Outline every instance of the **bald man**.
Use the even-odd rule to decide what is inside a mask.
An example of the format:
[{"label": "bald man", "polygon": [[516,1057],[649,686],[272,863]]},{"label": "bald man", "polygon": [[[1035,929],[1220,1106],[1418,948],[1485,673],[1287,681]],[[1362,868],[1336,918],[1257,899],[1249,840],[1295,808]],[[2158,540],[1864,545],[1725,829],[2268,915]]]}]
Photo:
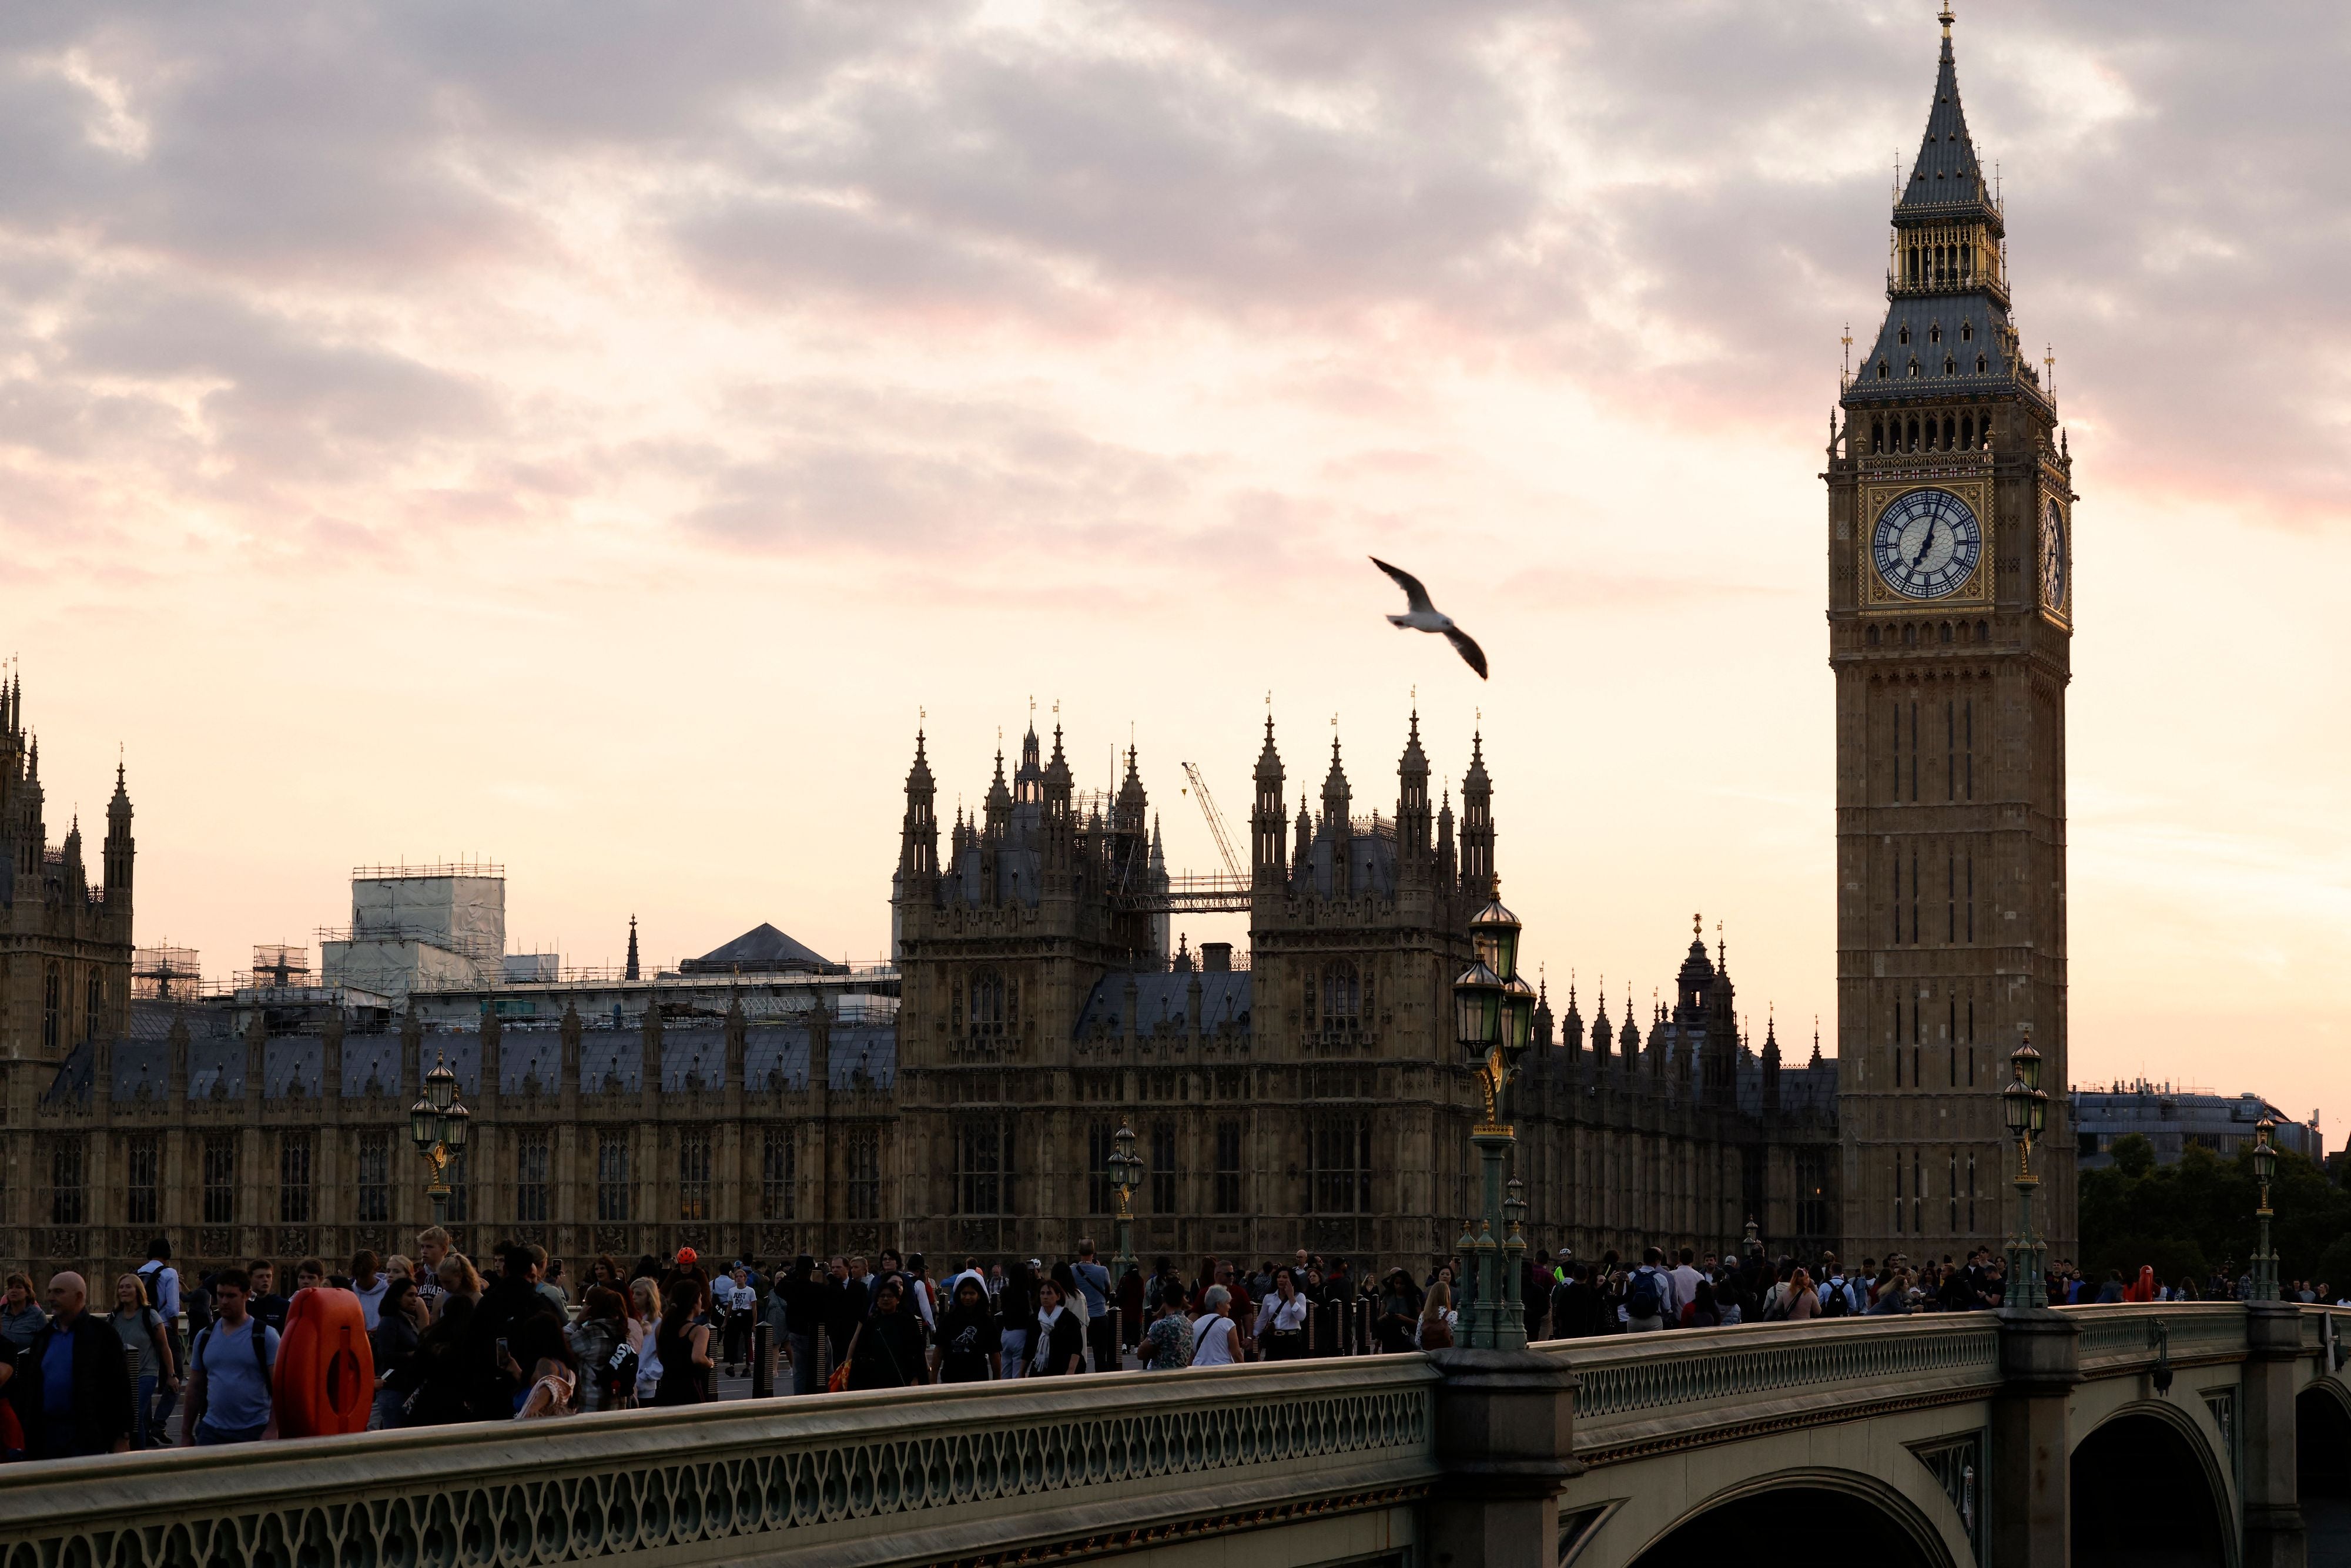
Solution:
[{"label": "bald man", "polygon": [[130,1445],[132,1393],[127,1362],[113,1330],[88,1312],[88,1285],[78,1273],[63,1270],[50,1277],[47,1292],[52,1318],[23,1356],[5,1390],[26,1435],[27,1458],[52,1458],[128,1451]]}]

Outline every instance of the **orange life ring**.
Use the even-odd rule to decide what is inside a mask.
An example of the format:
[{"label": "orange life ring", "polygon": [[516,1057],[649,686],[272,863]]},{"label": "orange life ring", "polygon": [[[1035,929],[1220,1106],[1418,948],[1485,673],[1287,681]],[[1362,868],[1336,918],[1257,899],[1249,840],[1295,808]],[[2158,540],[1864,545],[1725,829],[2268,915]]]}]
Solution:
[{"label": "orange life ring", "polygon": [[280,1435],[286,1438],[365,1431],[371,1408],[374,1380],[371,1348],[360,1300],[348,1290],[315,1287],[298,1291],[289,1304],[272,1376],[275,1411]]}]

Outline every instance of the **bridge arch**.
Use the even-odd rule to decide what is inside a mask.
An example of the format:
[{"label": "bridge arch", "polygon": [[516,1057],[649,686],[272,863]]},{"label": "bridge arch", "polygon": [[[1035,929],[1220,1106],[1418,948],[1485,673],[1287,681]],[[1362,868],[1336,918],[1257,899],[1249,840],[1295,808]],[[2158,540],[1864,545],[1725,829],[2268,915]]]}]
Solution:
[{"label": "bridge arch", "polygon": [[2313,1562],[2335,1560],[2351,1543],[2351,1398],[2335,1378],[2323,1375],[2301,1391],[2295,1401],[2298,1495]]},{"label": "bridge arch", "polygon": [[2238,1568],[2240,1540],[2224,1472],[2198,1422],[2169,1400],[2143,1398],[2112,1412],[2074,1445],[2068,1463],[2071,1495],[2071,1563],[2080,1568]]},{"label": "bridge arch", "polygon": [[1852,1560],[1872,1563],[1873,1568],[1960,1568],[1965,1559],[1956,1557],[1937,1524],[1910,1499],[1879,1478],[1835,1469],[1797,1469],[1755,1477],[1720,1490],[1687,1510],[1631,1559],[1632,1568],[1669,1568],[1696,1561],[1740,1561],[1759,1540],[1836,1540],[1854,1543],[1859,1549]]}]

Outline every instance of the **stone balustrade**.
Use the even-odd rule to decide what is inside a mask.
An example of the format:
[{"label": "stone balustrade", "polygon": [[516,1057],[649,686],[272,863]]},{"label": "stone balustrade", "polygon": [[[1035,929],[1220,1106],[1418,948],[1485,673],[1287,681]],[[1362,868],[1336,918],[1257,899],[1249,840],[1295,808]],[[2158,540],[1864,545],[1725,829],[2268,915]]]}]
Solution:
[{"label": "stone balustrade", "polygon": [[2001,1375],[1997,1322],[1988,1312],[1749,1325],[1544,1343],[1536,1348],[1567,1362],[1576,1373],[1575,1458],[1584,1464],[1604,1464],[1700,1441],[1719,1441],[1818,1420],[1832,1408],[1856,1415],[1980,1396],[1999,1384]]},{"label": "stone balustrade", "polygon": [[1121,1374],[593,1415],[529,1426],[486,1424],[0,1467],[0,1568],[422,1568],[575,1563],[645,1552],[670,1564],[805,1554],[837,1562],[944,1562],[991,1556],[1024,1542],[1186,1538],[1316,1516],[1416,1507],[1433,1484],[1435,1368],[1417,1355],[1164,1374]]}]

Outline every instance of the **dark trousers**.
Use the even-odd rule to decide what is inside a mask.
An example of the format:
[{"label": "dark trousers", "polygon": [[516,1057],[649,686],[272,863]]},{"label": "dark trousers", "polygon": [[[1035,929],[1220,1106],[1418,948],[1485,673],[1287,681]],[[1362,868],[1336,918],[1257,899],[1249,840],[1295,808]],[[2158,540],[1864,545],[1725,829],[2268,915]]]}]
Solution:
[{"label": "dark trousers", "polygon": [[787,1333],[791,1356],[792,1391],[795,1395],[812,1395],[819,1388],[819,1371],[815,1334]]},{"label": "dark trousers", "polygon": [[[180,1396],[159,1378],[159,1394],[148,1421],[153,1447],[168,1447],[172,1441],[170,1423]],[[166,1321],[165,1329],[174,1367],[185,1377],[185,1353],[177,1320]]]},{"label": "dark trousers", "polygon": [[1115,1309],[1106,1307],[1101,1316],[1091,1319],[1086,1325],[1088,1342],[1093,1356],[1093,1370],[1097,1372],[1114,1372],[1122,1369],[1118,1340],[1119,1320]]}]

